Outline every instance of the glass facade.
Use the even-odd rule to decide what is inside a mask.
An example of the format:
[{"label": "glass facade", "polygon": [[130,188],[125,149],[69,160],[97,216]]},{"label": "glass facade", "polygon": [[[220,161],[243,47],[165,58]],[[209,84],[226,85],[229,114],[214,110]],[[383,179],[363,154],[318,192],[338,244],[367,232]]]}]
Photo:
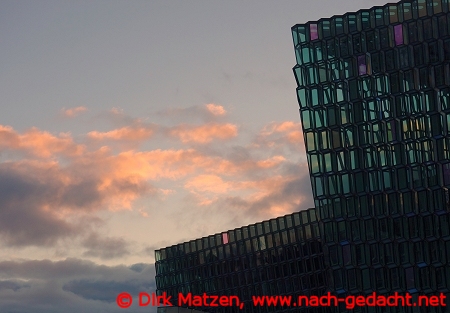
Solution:
[{"label": "glass facade", "polygon": [[[200,295],[204,292],[211,295],[237,295],[245,305],[243,309],[236,307],[222,307],[218,308],[204,307],[195,309],[212,312],[267,312],[267,307],[254,307],[250,302],[252,295],[283,295],[290,294],[321,295],[327,290],[322,246],[319,235],[319,228],[315,208],[299,212],[228,231],[155,251],[156,257],[156,281],[158,293],[167,292],[173,299],[172,303],[177,303],[179,293],[186,294],[190,293]],[[314,312],[305,308],[297,312]],[[281,309],[273,306],[272,311]]]},{"label": "glass facade", "polygon": [[[324,249],[329,291],[339,295],[405,292],[416,294],[448,293],[450,287],[449,256],[450,243],[449,230],[450,138],[450,80],[449,73],[450,51],[450,17],[448,0],[416,0],[387,5],[292,27],[297,64],[293,70],[298,85],[297,92],[315,204],[320,222],[320,234]],[[413,312],[413,308],[403,308],[398,312]],[[429,312],[439,312],[445,308],[434,308]]]},{"label": "glass facade", "polygon": [[[388,295],[409,293],[414,296],[443,294],[450,298],[450,143],[450,0],[416,0],[401,2],[298,25],[292,28],[297,63],[293,70],[298,87],[297,93],[314,199],[315,208],[184,243],[156,251],[157,293],[166,292],[176,298],[179,293],[236,295],[247,304],[243,310],[236,307],[195,308],[212,312],[347,312],[346,306],[325,308],[254,307],[249,302],[252,295],[322,295],[329,292],[336,296],[381,294]],[[450,312],[450,299],[446,300],[447,306],[424,307],[355,307],[351,312]]]}]

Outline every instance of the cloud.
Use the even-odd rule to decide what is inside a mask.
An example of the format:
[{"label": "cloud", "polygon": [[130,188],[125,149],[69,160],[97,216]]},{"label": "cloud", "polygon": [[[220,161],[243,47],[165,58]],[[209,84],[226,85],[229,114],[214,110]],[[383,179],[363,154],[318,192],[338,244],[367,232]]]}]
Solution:
[{"label": "cloud", "polygon": [[154,131],[153,127],[135,126],[128,126],[106,132],[91,131],[87,135],[89,138],[97,140],[103,140],[107,139],[114,140],[139,141],[147,140],[153,135]]},{"label": "cloud", "polygon": [[219,121],[224,119],[227,115],[227,111],[223,106],[219,104],[210,103],[203,105],[198,105],[182,108],[169,108],[165,110],[160,111],[156,114],[161,117],[166,118],[170,120],[170,122],[182,123],[193,122],[198,122],[207,123]]},{"label": "cloud", "polygon": [[220,177],[216,175],[199,175],[189,180],[185,185],[186,188],[195,190],[198,192],[205,192],[221,193],[225,193],[232,187],[230,183],[226,182]]},{"label": "cloud", "polygon": [[85,146],[75,143],[71,137],[70,134],[62,133],[57,136],[53,135],[48,132],[42,131],[36,128],[32,128],[21,134],[17,133],[12,127],[0,125],[0,151],[12,150],[25,153],[32,156],[47,158],[55,155],[68,156],[80,156],[86,151]]},{"label": "cloud", "polygon": [[62,289],[65,291],[71,292],[85,299],[92,300],[98,300],[112,303],[116,301],[117,295],[125,290],[130,294],[137,295],[141,292],[148,291],[155,284],[148,283],[146,284],[141,281],[133,280],[123,281],[119,282],[111,280],[104,280],[98,281],[90,279],[84,279],[80,280],[73,280],[65,284]]},{"label": "cloud", "polygon": [[128,292],[134,297],[131,308],[134,312],[147,312],[156,313],[156,307],[139,307],[137,303],[137,297],[140,291],[150,293],[156,291],[154,264],[141,263],[128,266],[111,266],[99,265],[89,261],[74,258],[59,261],[41,260],[0,261],[0,312],[9,312],[57,313],[63,311],[68,313],[83,312],[123,312],[123,309],[119,308],[115,302],[117,295],[122,292]]},{"label": "cloud", "polygon": [[83,242],[83,246],[88,249],[88,250],[83,253],[84,256],[98,257],[102,259],[111,259],[121,257],[131,252],[128,249],[128,243],[122,238],[105,237],[101,237],[97,234],[92,233]]},{"label": "cloud", "polygon": [[[4,163],[0,165],[0,234],[9,245],[26,245],[30,244],[39,245],[51,245],[55,243],[56,238],[68,236],[75,232],[76,227],[66,222],[53,212],[45,209],[52,204],[55,200],[54,193],[58,194],[59,188],[58,180],[53,179],[55,176],[54,168],[50,166],[38,168],[35,167],[31,168],[24,165],[18,168],[12,164]],[[40,172],[47,177],[39,177]]]},{"label": "cloud", "polygon": [[80,106],[76,107],[67,109],[63,108],[61,111],[61,114],[66,117],[74,117],[78,115],[83,112],[87,111],[87,108],[83,106]]},{"label": "cloud", "polygon": [[282,178],[278,181],[274,181],[272,184],[272,188],[268,188],[259,196],[246,201],[247,209],[247,213],[254,217],[254,213],[260,216],[274,217],[306,209],[315,206],[312,201],[309,175],[306,168],[304,174],[298,177],[292,177]]},{"label": "cloud", "polygon": [[207,104],[206,107],[209,112],[215,116],[221,116],[226,114],[226,111],[223,106],[211,103],[209,104]]},{"label": "cloud", "polygon": [[0,293],[2,289],[9,289],[13,291],[17,291],[22,288],[27,288],[31,286],[25,282],[18,280],[20,281],[12,280],[0,280]]},{"label": "cloud", "polygon": [[293,143],[293,144],[297,143],[299,144],[303,143],[303,133],[301,129],[301,124],[297,122],[286,121],[279,123],[272,123],[265,127],[263,131],[267,132],[266,134],[270,135],[280,133],[285,135],[289,143]]},{"label": "cloud", "polygon": [[156,193],[155,189],[143,176],[121,171],[125,169],[125,164],[119,166],[121,160],[101,153],[95,153],[90,157],[81,158],[65,166],[55,161],[20,161],[0,163],[0,236],[6,244],[13,246],[25,246],[30,245],[53,246],[59,239],[81,235],[90,225],[86,223],[95,211],[125,209],[130,208],[132,202],[139,197]]},{"label": "cloud", "polygon": [[264,146],[273,147],[283,145],[299,145],[296,147],[304,147],[304,143],[303,134],[300,123],[296,122],[288,121],[282,122],[274,122],[270,123],[263,128],[260,132],[258,138],[256,139],[256,143]]},{"label": "cloud", "polygon": [[[211,190],[193,190],[193,197],[185,200],[191,207],[193,202],[198,204],[194,215],[191,211],[186,212],[187,208],[177,213],[176,220],[179,228],[195,226],[200,229],[202,234],[211,234],[243,226],[268,219],[314,207],[314,203],[311,194],[310,180],[307,167],[292,164],[292,175],[268,177],[257,180],[238,183],[239,189],[231,189],[236,186],[228,181],[226,185],[226,192],[220,193],[211,193]],[[216,222],[220,220],[220,226]],[[200,221],[198,216],[202,217]]]},{"label": "cloud", "polygon": [[[103,210],[113,210],[131,209],[134,201],[144,196],[165,197],[168,189],[162,188],[160,193],[154,185],[161,179],[181,179],[194,173],[212,169],[223,172],[232,167],[231,163],[221,157],[209,156],[192,149],[168,150],[154,150],[142,152],[127,151],[116,154],[106,147],[91,151],[83,146],[84,154],[65,152],[58,144],[45,146],[45,154],[41,151],[38,159],[35,154],[26,154],[27,158],[0,163],[0,237],[8,246],[52,246],[60,239],[81,236],[89,229],[90,225],[80,221],[84,217],[93,217],[92,213]],[[34,136],[28,136],[28,132],[21,134],[8,127],[2,127],[4,137],[14,138],[3,143],[3,150],[10,152],[23,151],[24,147],[32,147],[29,138],[44,137],[57,142],[59,137],[34,129]],[[97,238],[92,244],[105,247],[109,245],[120,247],[116,252],[96,250],[94,246],[88,249],[85,255],[94,256],[106,259],[124,255],[126,250],[121,242],[116,240]],[[72,138],[68,136],[64,140],[68,147],[74,146]],[[63,161],[57,155],[71,156]]]},{"label": "cloud", "polygon": [[204,125],[197,126],[187,125],[182,125],[174,127],[169,130],[169,135],[177,138],[184,143],[190,143],[190,142],[203,144],[208,143],[215,139],[224,140],[230,139],[237,136],[238,133],[236,125],[230,123],[222,124],[209,123]]}]

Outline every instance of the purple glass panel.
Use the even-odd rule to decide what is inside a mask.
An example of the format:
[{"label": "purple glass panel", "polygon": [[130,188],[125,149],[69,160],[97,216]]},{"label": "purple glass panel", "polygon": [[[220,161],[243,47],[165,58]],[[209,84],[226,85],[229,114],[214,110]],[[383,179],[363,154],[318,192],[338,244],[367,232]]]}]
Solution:
[{"label": "purple glass panel", "polygon": [[317,24],[310,24],[310,40],[313,40],[318,39],[318,33]]},{"label": "purple glass panel", "polygon": [[358,56],[358,69],[359,75],[362,75],[367,74],[366,60],[364,55],[360,56]]},{"label": "purple glass panel", "polygon": [[222,240],[223,244],[228,244],[229,240],[228,239],[228,234],[226,233],[222,233]]},{"label": "purple glass panel", "polygon": [[401,24],[394,26],[394,31],[395,43],[396,45],[400,45],[403,44],[403,29]]}]

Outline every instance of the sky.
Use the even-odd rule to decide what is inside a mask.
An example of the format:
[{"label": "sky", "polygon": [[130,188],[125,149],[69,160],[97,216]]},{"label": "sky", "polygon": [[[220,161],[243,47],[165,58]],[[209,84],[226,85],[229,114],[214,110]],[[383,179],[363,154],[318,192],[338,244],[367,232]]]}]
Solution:
[{"label": "sky", "polygon": [[292,70],[295,60],[290,28],[294,25],[385,3],[377,0],[259,1],[215,0],[167,1],[23,1],[1,0],[0,5],[0,235],[0,312],[12,313],[95,312],[157,312],[155,307],[140,307],[135,303],[128,309],[119,309],[115,301],[119,292],[127,292],[136,297],[138,292],[155,292],[154,250],[312,207],[313,203]]}]

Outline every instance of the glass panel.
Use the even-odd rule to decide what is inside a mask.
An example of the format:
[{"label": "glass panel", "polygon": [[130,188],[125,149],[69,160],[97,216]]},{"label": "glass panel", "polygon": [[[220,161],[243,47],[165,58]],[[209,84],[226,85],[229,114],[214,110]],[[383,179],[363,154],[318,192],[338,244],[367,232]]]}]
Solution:
[{"label": "glass panel", "polygon": [[387,29],[386,27],[379,30],[379,35],[380,41],[379,39],[380,45],[380,47],[383,49],[389,47],[390,43],[389,37],[389,33],[388,28]]},{"label": "glass panel", "polygon": [[343,264],[344,266],[347,265],[351,264],[351,251],[350,246],[348,243],[346,246],[345,244],[342,248]]},{"label": "glass panel", "polygon": [[427,15],[426,0],[417,0],[418,4],[418,6],[417,8],[419,13],[419,17],[422,17]]},{"label": "glass panel", "polygon": [[331,31],[330,21],[325,20],[321,22],[322,30],[322,36],[323,38],[330,37],[332,36]]},{"label": "glass panel", "polygon": [[303,63],[309,63],[311,62],[310,53],[310,48],[306,46],[304,46],[301,51],[301,52]]},{"label": "glass panel", "polygon": [[398,18],[397,7],[396,5],[391,5],[393,6],[389,6],[389,12],[390,22],[393,23],[398,22]]},{"label": "glass panel", "polygon": [[310,24],[310,40],[314,40],[318,39],[318,35],[317,24]]},{"label": "glass panel", "polygon": [[348,31],[351,32],[357,31],[357,16],[353,14],[349,14],[347,17],[347,21]]},{"label": "glass panel", "polygon": [[395,43],[396,45],[400,45],[403,44],[403,29],[402,24],[399,24],[394,26],[394,33]]},{"label": "glass panel", "polygon": [[431,18],[429,18],[422,21],[423,27],[423,39],[426,40],[432,39],[433,37],[432,27]]},{"label": "glass panel", "polygon": [[414,269],[411,267],[405,270],[406,281],[406,285],[407,289],[411,289],[415,287],[414,276]]},{"label": "glass panel", "polygon": [[228,233],[222,233],[222,243],[224,244],[228,244],[229,240],[228,237]]},{"label": "glass panel", "polygon": [[365,55],[361,55],[363,56],[358,56],[358,71],[359,75],[363,75],[367,74],[367,69]]}]

